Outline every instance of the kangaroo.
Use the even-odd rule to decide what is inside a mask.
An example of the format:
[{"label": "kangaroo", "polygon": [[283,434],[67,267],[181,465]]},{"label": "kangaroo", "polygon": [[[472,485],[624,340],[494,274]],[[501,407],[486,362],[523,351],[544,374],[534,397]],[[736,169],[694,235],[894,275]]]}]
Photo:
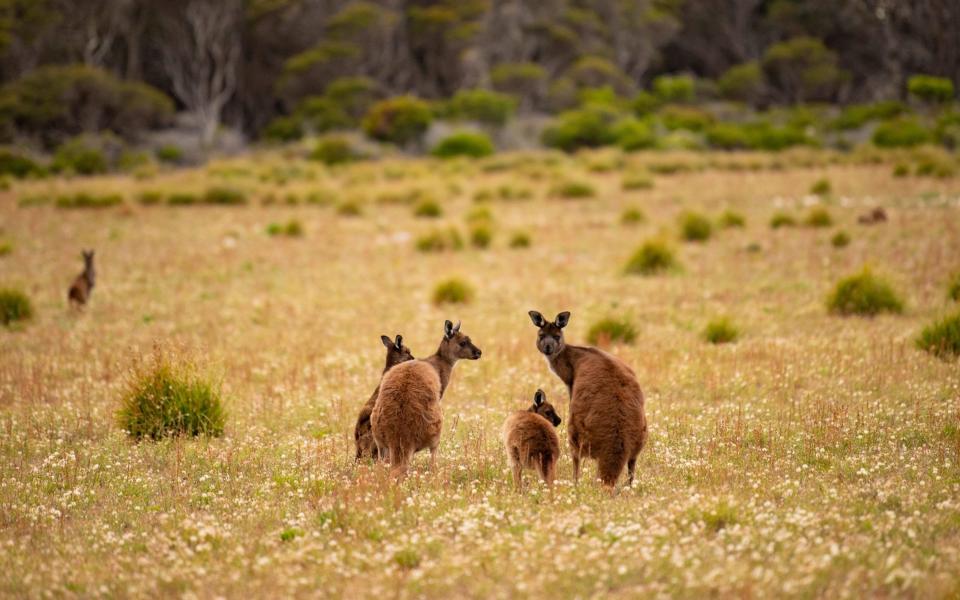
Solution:
[{"label": "kangaroo", "polygon": [[85,305],[89,299],[95,284],[94,254],[94,250],[82,250],[82,254],[84,261],[84,271],[76,277],[69,289],[68,296],[68,302],[73,306],[79,308]]},{"label": "kangaroo", "polygon": [[537,470],[548,486],[552,487],[556,472],[556,465],[560,452],[559,440],[555,428],[562,422],[552,405],[548,402],[542,388],[535,392],[533,405],[527,411],[516,411],[507,418],[503,427],[503,437],[508,462],[512,468],[514,484],[518,491],[522,490],[522,472],[524,468]]},{"label": "kangaroo", "polygon": [[858,219],[858,223],[866,225],[869,225],[886,222],[888,218],[886,211],[881,207],[876,207],[870,211],[859,216]]},{"label": "kangaroo", "polygon": [[455,327],[448,319],[444,326],[444,335],[436,352],[427,358],[401,363],[389,370],[382,378],[378,398],[371,414],[371,427],[373,436],[381,457],[389,458],[394,475],[403,476],[414,453],[429,448],[431,455],[431,468],[435,467],[442,422],[442,413],[440,402],[448,385],[456,362],[461,359],[478,360],[481,356],[481,350],[473,344],[469,337],[460,332],[460,322]]},{"label": "kangaroo", "polygon": [[581,458],[592,458],[598,460],[598,470],[603,485],[613,489],[626,463],[628,471],[628,486],[633,481],[637,456],[645,444],[647,432],[643,395],[633,370],[616,357],[596,348],[565,344],[562,330],[569,323],[570,312],[559,312],[554,322],[548,322],[538,311],[528,311],[532,322],[539,328],[537,348],[545,357],[551,370],[566,384],[570,397],[570,409],[568,417],[568,438],[574,470],[574,482],[578,484]]},{"label": "kangaroo", "polygon": [[[380,388],[380,383],[360,411],[355,427],[354,433],[356,449],[356,456],[355,460],[359,462],[363,457],[370,457],[376,460],[380,457],[371,432],[370,417],[378,396]],[[382,334],[381,340],[386,349],[386,362],[382,373],[385,373],[397,364],[414,359],[410,349],[402,344],[402,336],[398,334],[394,341]]]}]

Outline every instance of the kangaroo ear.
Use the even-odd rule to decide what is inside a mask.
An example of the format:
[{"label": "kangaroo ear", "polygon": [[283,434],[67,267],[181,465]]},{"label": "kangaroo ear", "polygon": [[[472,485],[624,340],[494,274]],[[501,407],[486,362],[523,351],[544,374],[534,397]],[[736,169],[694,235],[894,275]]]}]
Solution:
[{"label": "kangaroo ear", "polygon": [[391,339],[385,335],[381,335],[381,340],[383,344],[387,349],[391,349],[393,347],[393,343]]},{"label": "kangaroo ear", "polygon": [[445,320],[444,330],[445,338],[449,339],[453,335],[454,331],[452,322],[449,320]]},{"label": "kangaroo ear", "polygon": [[546,322],[543,316],[540,312],[531,309],[528,313],[533,323],[536,327],[541,328],[546,324]]},{"label": "kangaroo ear", "polygon": [[542,406],[546,399],[545,394],[542,389],[538,389],[535,393],[534,400],[534,404],[538,407]]},{"label": "kangaroo ear", "polygon": [[555,320],[555,324],[562,329],[568,324],[570,316],[570,311],[565,311],[558,314]]},{"label": "kangaroo ear", "polygon": [[395,346],[398,351],[402,349],[402,336],[399,334],[397,334],[395,340]]},{"label": "kangaroo ear", "polygon": [[457,323],[453,328],[453,331],[458,333],[460,330],[461,326],[461,322],[459,319]]}]

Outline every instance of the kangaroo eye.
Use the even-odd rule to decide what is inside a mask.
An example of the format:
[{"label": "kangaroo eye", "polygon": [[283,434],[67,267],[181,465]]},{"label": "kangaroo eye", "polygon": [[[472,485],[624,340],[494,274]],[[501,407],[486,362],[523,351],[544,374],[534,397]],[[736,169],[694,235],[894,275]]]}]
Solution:
[{"label": "kangaroo eye", "polygon": [[465,347],[467,346],[467,342],[465,341],[461,341],[459,345],[461,346],[459,347]]}]

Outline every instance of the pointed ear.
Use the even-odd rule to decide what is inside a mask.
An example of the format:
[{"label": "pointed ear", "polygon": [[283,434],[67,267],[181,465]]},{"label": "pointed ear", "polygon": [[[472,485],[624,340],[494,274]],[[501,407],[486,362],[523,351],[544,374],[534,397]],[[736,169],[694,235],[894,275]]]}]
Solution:
[{"label": "pointed ear", "polygon": [[381,340],[383,344],[388,350],[392,348],[393,347],[393,343],[390,338],[385,335],[381,335]]},{"label": "pointed ear", "polygon": [[570,311],[565,311],[558,314],[555,320],[555,324],[561,329],[565,327],[568,323],[570,318]]},{"label": "pointed ear", "polygon": [[528,313],[534,325],[539,328],[543,327],[546,323],[545,319],[540,312],[531,309]]},{"label": "pointed ear", "polygon": [[461,326],[461,322],[459,319],[457,323],[453,328],[453,330],[456,334],[457,333],[460,331]]},{"label": "pointed ear", "polygon": [[395,340],[395,346],[398,351],[402,349],[402,336],[399,334],[397,334]]},{"label": "pointed ear", "polygon": [[445,338],[449,339],[453,335],[454,331],[452,322],[446,319],[444,327],[444,332]]},{"label": "pointed ear", "polygon": [[542,389],[538,389],[535,393],[534,400],[534,404],[538,407],[542,406],[546,399],[545,394]]}]

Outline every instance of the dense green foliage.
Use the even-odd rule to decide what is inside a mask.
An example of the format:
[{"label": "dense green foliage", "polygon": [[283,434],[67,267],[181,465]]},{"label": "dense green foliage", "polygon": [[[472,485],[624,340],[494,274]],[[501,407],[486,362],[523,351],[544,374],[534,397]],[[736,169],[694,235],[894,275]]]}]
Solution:
[{"label": "dense green foliage", "polygon": [[945,358],[960,356],[960,311],[929,325],[923,329],[916,341],[918,347],[935,355]]},{"label": "dense green foliage", "polygon": [[872,316],[883,312],[900,313],[903,309],[903,301],[888,282],[873,274],[870,270],[865,268],[861,273],[842,279],[827,299],[827,307],[832,312],[844,315],[859,315]]},{"label": "dense green foliage", "polygon": [[489,137],[483,133],[475,132],[459,132],[446,137],[435,146],[431,152],[435,157],[446,158],[465,156],[475,158],[480,158],[493,154],[494,146]]},{"label": "dense green foliage", "polygon": [[2,288],[0,291],[0,324],[8,327],[18,322],[28,320],[33,317],[33,306],[28,296],[20,290],[9,288]]}]

